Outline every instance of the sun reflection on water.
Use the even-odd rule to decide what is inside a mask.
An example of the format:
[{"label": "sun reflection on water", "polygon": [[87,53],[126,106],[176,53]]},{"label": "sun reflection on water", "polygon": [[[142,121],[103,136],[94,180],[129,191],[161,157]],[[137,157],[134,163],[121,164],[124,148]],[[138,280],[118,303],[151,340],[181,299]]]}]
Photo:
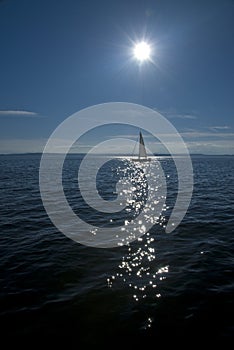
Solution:
[{"label": "sun reflection on water", "polygon": [[[153,174],[154,176],[150,186],[146,184],[148,177],[153,175],[149,171],[147,176],[142,170],[142,163],[137,167],[138,177],[134,177],[135,173],[133,171],[131,182],[133,187],[122,190],[121,195],[125,195],[125,199],[127,203],[126,211],[135,213],[137,224],[132,231],[128,229],[129,220],[125,219],[124,226],[120,231],[127,231],[128,237],[123,239],[123,244],[127,245],[127,251],[120,262],[117,268],[117,272],[107,279],[108,287],[112,288],[114,283],[118,281],[123,282],[130,290],[130,294],[136,303],[142,301],[148,297],[157,299],[162,296],[158,288],[160,281],[165,280],[169,269],[168,265],[159,267],[156,258],[156,243],[155,239],[151,233],[146,231],[146,223],[151,223],[155,225],[165,226],[165,218],[163,214],[168,208],[164,203],[165,197],[160,190],[161,184],[160,179],[156,176],[157,164],[150,164],[154,167]],[[153,322],[153,317],[147,317],[145,324],[145,329],[150,328]],[[142,234],[136,241],[130,243],[137,230]],[[143,219],[138,216],[144,206],[144,214]],[[159,214],[157,207],[161,202],[161,210]],[[145,197],[148,196],[147,203]]]},{"label": "sun reflection on water", "polygon": [[129,244],[128,249],[128,253],[122,257],[122,260],[118,266],[118,272],[117,272],[107,279],[108,287],[112,287],[115,280],[120,279],[133,290],[132,297],[136,302],[147,297],[153,297],[157,298],[161,297],[161,294],[157,292],[158,281],[166,280],[166,275],[169,271],[169,267],[168,265],[158,268],[156,264],[156,256],[155,247],[152,246],[155,241],[154,238],[152,238],[148,232],[144,237],[138,239],[138,242],[141,242],[142,246],[137,245],[137,246]]}]

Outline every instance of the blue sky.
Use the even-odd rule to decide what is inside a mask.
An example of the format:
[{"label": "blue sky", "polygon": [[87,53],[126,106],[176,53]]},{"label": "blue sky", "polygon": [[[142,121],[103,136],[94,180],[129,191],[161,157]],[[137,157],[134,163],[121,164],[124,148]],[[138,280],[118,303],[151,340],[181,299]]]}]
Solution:
[{"label": "blue sky", "polygon": [[[234,105],[233,101],[234,79],[234,0],[156,0],[152,1],[122,0],[115,1],[109,0],[90,1],[68,0],[1,0],[0,5],[0,126],[0,153],[29,152],[41,152],[47,139],[56,127],[70,115],[84,108],[97,104],[109,102],[128,102],[140,104],[155,109],[168,118],[181,134],[192,153],[223,154],[234,154]],[[147,39],[153,46],[152,63],[148,62],[141,66],[132,58],[132,43],[143,38]],[[108,128],[103,131],[103,139],[108,139]],[[111,131],[119,135],[119,130]]]}]

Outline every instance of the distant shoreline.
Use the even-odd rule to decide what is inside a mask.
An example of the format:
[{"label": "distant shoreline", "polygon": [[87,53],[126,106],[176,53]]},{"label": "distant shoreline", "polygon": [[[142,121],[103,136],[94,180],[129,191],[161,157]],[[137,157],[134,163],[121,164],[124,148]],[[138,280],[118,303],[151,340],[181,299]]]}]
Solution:
[{"label": "distant shoreline", "polygon": [[[190,156],[193,157],[234,157],[234,154],[209,154],[191,153]],[[42,156],[43,153],[41,152],[27,152],[23,153],[0,153],[0,156],[24,156],[35,155]],[[96,157],[97,156],[101,156],[130,157],[133,155],[131,154],[95,154]],[[186,156],[188,155],[184,154],[153,154],[153,156],[158,157]],[[88,153],[69,153],[66,155],[73,156],[83,156]],[[48,153],[46,154],[57,155],[64,155],[64,153]],[[93,155],[94,157],[94,154],[92,154]]]}]

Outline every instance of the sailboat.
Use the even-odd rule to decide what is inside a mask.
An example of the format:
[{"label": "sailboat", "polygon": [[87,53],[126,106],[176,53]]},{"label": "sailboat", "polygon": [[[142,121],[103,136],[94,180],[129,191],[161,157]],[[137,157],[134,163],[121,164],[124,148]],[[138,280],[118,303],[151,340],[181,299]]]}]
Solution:
[{"label": "sailboat", "polygon": [[147,154],[144,141],[141,131],[139,133],[139,148],[138,157],[136,158],[132,158],[133,161],[142,162],[146,162],[151,161],[151,158],[149,158],[148,159]]}]

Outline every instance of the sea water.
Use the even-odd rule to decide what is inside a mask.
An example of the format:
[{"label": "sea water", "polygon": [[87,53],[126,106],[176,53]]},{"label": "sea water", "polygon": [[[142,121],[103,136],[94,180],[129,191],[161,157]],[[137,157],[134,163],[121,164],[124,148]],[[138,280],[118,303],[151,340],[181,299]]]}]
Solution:
[{"label": "sea water", "polygon": [[[40,155],[0,155],[0,164],[1,193],[0,200],[0,315],[2,339],[27,341],[31,339],[50,340],[57,344],[64,338],[78,346],[123,344],[129,347],[139,345],[167,343],[171,341],[179,344],[189,338],[191,343],[209,341],[229,341],[233,339],[234,283],[234,156],[192,156],[194,175],[194,190],[189,209],[181,224],[170,234],[165,234],[165,226],[175,202],[178,186],[178,181],[173,160],[169,157],[160,157],[159,161],[167,176],[167,194],[164,209],[156,224],[138,240],[126,245],[106,249],[89,247],[75,242],[64,235],[52,224],[43,206],[39,188],[39,175]],[[118,223],[123,221],[123,213],[106,217],[88,208],[80,196],[77,184],[77,169],[82,159],[82,155],[69,155],[64,165],[64,190],[69,203],[76,213],[91,223],[107,227],[114,221]],[[118,160],[102,168],[98,177],[98,188],[106,200],[113,200],[115,193],[116,172],[112,175],[111,170],[119,167]]]}]

